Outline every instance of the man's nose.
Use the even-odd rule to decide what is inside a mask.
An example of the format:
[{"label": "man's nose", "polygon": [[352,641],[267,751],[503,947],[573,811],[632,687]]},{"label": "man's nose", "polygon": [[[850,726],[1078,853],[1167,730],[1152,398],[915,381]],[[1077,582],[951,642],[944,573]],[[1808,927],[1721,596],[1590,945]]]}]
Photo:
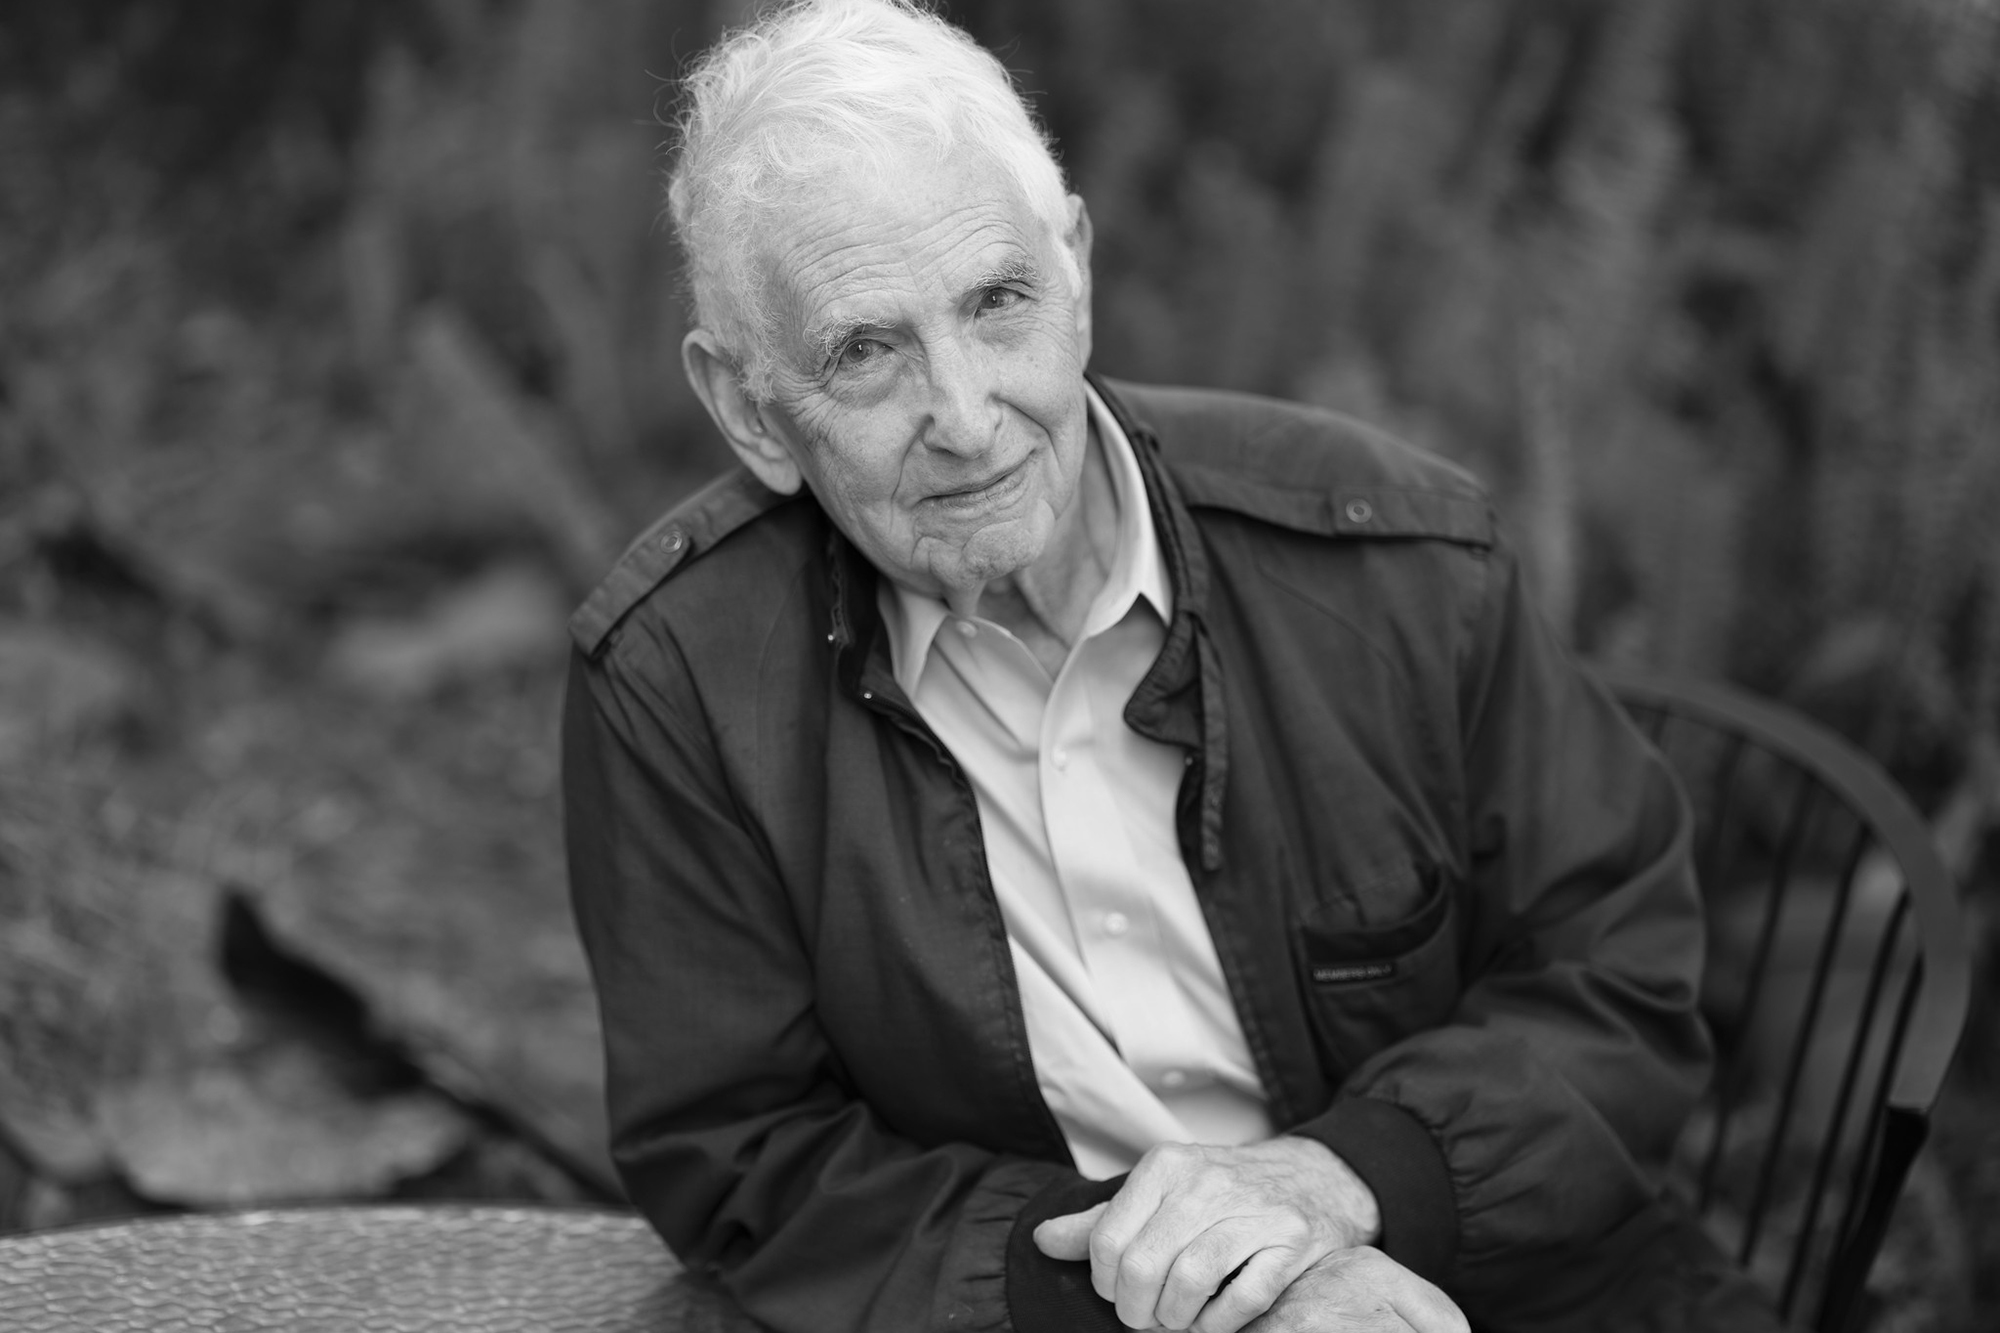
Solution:
[{"label": "man's nose", "polygon": [[923,438],[926,446],[966,457],[989,449],[999,434],[1001,411],[997,395],[997,370],[984,350],[956,339],[935,350],[929,360],[931,400],[929,421]]}]

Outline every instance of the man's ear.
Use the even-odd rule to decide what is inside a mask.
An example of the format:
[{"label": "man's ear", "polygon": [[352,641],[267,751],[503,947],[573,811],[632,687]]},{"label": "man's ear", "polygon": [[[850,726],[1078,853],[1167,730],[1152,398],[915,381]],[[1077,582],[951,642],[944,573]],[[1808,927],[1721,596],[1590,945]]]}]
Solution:
[{"label": "man's ear", "polygon": [[785,441],[776,434],[761,406],[746,392],[734,362],[710,331],[698,327],[687,334],[682,345],[683,366],[691,387],[741,462],[770,490],[785,495],[796,493],[804,481],[799,467]]},{"label": "man's ear", "polygon": [[1075,261],[1081,288],[1077,296],[1077,323],[1082,363],[1088,365],[1092,343],[1092,284],[1090,263],[1093,237],[1092,225],[1082,196],[1072,194],[1067,197],[1070,217],[1068,234],[1061,238]]}]

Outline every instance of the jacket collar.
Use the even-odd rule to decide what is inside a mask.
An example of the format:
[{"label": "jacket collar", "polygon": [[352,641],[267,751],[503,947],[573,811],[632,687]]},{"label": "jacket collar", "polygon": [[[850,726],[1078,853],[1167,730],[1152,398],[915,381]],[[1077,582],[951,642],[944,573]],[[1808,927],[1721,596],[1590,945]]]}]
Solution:
[{"label": "jacket collar", "polygon": [[1102,378],[1090,374],[1089,379],[1132,442],[1143,472],[1174,591],[1174,612],[1161,653],[1128,702],[1125,719],[1141,735],[1183,748],[1198,767],[1199,790],[1190,811],[1184,789],[1181,832],[1185,853],[1211,873],[1222,866],[1222,808],[1230,759],[1220,659],[1208,628],[1209,569],[1203,541],[1178,486],[1164,464],[1159,437],[1148,422],[1131,409]]},{"label": "jacket collar", "polygon": [[1092,371],[1085,376],[1133,446],[1145,483],[1154,519],[1154,526],[1167,562],[1176,616],[1184,607],[1198,620],[1205,614],[1208,585],[1208,566],[1190,513],[1179,490],[1162,462],[1159,437],[1151,425]]}]

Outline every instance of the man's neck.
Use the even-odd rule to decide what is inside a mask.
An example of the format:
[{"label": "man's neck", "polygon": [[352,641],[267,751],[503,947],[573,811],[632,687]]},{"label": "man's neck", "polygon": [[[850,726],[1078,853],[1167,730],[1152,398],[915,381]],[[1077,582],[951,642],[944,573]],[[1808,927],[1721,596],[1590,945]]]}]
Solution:
[{"label": "man's neck", "polygon": [[1091,608],[1110,576],[1117,539],[1120,511],[1101,441],[1094,421],[1088,435],[1084,464],[1075,499],[1059,518],[1046,548],[1033,565],[985,585],[978,600],[978,613],[1007,629],[1028,646],[1052,678],[1058,674],[1073,645],[1081,636]]}]

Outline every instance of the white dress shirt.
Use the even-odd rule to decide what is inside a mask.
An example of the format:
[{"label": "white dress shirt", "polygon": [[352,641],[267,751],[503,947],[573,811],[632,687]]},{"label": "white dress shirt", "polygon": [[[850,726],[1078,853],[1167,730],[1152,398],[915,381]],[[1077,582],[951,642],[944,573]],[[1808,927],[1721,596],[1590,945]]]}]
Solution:
[{"label": "white dress shirt", "polygon": [[881,580],[877,601],[888,626],[895,678],[968,776],[977,799],[991,879],[1006,924],[1038,1083],[1084,1176],[1116,1176],[1159,1141],[1243,1144],[1271,1135],[1266,1101],[1178,845],[1173,814],[1185,764],[1181,750],[1139,736],[1123,720],[1125,704],[1161,649],[1171,608],[1171,589],[1133,448],[1094,390],[1088,390],[1094,437],[1110,475],[1118,516],[1113,566],[1063,667],[1053,680],[1022,641],[993,621],[955,618],[942,601]]}]

